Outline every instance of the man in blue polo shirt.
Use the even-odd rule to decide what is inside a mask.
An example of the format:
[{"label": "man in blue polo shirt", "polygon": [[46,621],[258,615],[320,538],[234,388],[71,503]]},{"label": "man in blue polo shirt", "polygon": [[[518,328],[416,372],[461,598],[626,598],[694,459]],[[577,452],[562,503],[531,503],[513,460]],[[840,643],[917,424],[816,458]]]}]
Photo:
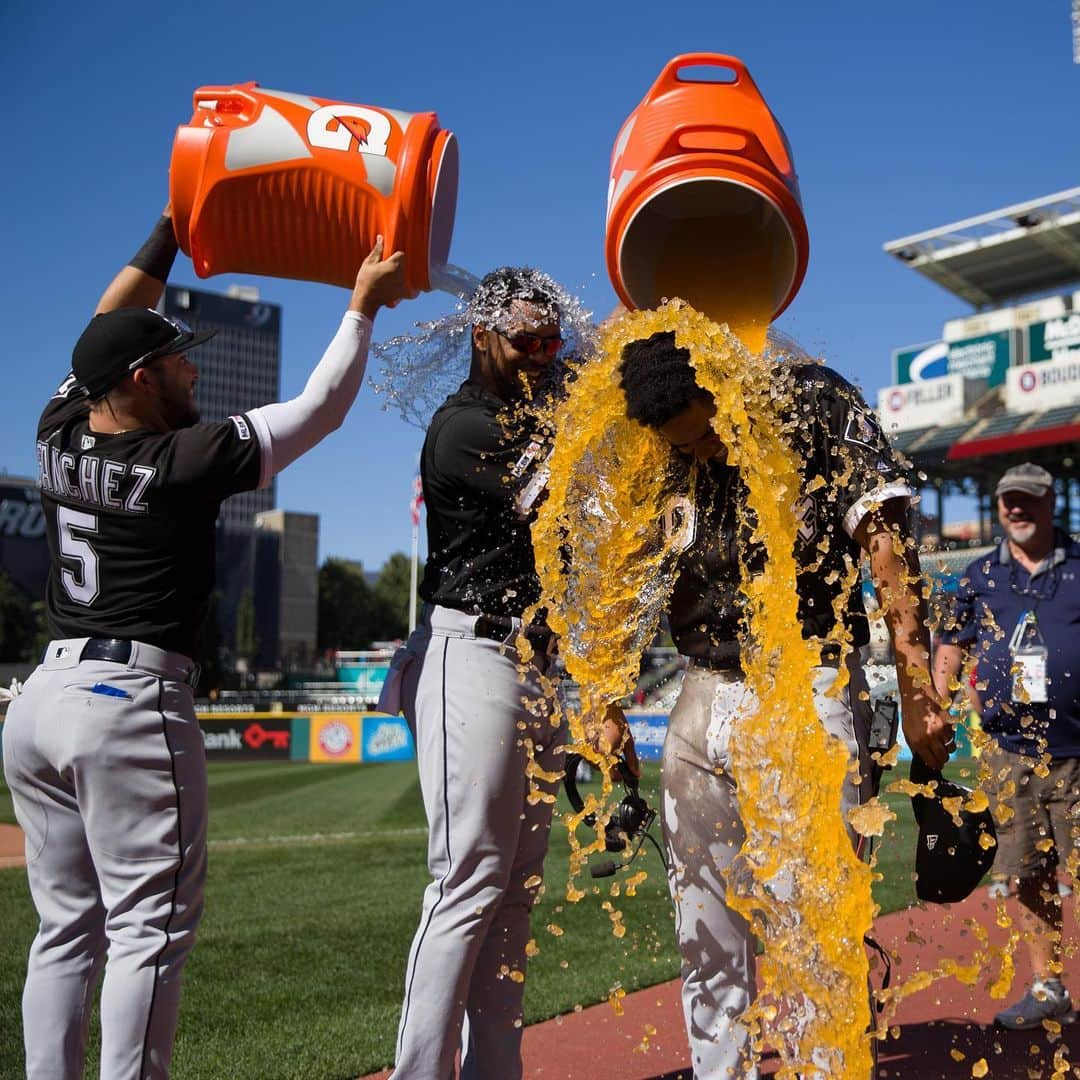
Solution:
[{"label": "man in blue polo shirt", "polygon": [[1030,952],[1035,980],[1022,999],[996,1016],[996,1024],[1014,1030],[1037,1028],[1045,1018],[1069,1024],[1078,1016],[1061,981],[1061,903],[1056,881],[1059,867],[1075,880],[1080,859],[1080,545],[1053,525],[1055,497],[1051,473],[1028,462],[1007,470],[996,487],[998,517],[1006,536],[993,552],[970,563],[963,576],[952,618],[948,620],[935,655],[935,683],[940,694],[950,696],[959,688],[958,677],[975,669],[976,702],[984,729],[996,742],[983,756],[989,771],[985,783],[992,802],[1009,806],[1013,816],[996,812],[998,847],[994,875],[1009,882],[1022,904],[1020,926]]}]

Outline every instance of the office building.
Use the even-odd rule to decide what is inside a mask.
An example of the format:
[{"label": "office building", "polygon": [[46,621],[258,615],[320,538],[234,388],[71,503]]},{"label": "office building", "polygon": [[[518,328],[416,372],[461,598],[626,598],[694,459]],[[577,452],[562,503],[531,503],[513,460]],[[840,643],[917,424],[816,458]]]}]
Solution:
[{"label": "office building", "polygon": [[[182,320],[194,329],[214,329],[218,333],[192,356],[200,374],[196,389],[196,400],[203,420],[219,420],[278,400],[280,395],[281,309],[279,305],[261,302],[255,289],[234,287],[227,295],[186,287],[168,286],[164,299],[164,313]],[[221,519],[227,528],[253,528],[256,514],[273,509],[277,488],[275,482],[264,490],[240,493],[223,503]]]}]

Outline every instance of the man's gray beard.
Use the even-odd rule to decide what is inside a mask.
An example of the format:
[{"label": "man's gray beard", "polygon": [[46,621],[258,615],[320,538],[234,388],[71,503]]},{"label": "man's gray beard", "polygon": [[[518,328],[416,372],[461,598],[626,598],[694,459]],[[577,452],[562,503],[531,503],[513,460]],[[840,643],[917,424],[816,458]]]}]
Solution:
[{"label": "man's gray beard", "polygon": [[1031,540],[1035,535],[1037,527],[1034,523],[1021,523],[1016,524],[1010,524],[1006,529],[1009,539],[1019,544],[1023,544]]}]

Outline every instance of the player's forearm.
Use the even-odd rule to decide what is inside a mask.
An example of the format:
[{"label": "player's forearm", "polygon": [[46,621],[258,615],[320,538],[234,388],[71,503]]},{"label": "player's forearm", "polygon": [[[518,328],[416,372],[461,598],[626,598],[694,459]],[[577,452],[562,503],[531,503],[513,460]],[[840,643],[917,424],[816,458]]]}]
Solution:
[{"label": "player's forearm", "polygon": [[146,241],[126,266],[122,268],[106,289],[98,303],[95,314],[100,314],[126,307],[156,307],[160,300],[178,250],[170,216],[166,213],[157,222]]},{"label": "player's forearm", "polygon": [[935,688],[942,699],[951,699],[958,688],[958,677],[963,667],[964,653],[963,649],[959,646],[951,644],[939,644],[934,652],[933,667],[933,677]]},{"label": "player's forearm", "polygon": [[[904,545],[904,537],[890,530],[882,530],[870,538],[871,576],[878,593],[895,652],[898,685],[903,701],[915,693],[933,693],[934,685],[930,668],[931,648],[927,607],[922,591],[918,564],[913,552]],[[904,546],[903,552],[897,552],[897,546]]]},{"label": "player's forearm", "polygon": [[355,312],[348,312],[322,358],[310,376],[302,393],[292,400],[256,408],[248,414],[252,419],[264,448],[264,474],[276,475],[342,424],[361,387],[370,343],[372,327],[370,319]]}]

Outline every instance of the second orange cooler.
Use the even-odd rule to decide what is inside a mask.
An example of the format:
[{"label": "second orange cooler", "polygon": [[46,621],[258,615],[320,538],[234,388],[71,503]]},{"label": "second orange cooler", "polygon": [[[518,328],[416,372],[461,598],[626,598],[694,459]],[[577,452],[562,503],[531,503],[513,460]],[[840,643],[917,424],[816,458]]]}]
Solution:
[{"label": "second orange cooler", "polygon": [[622,302],[631,308],[652,308],[664,298],[679,297],[757,343],[764,341],[765,328],[795,297],[806,271],[809,243],[794,166],[786,138],[743,63],[733,56],[694,52],[671,59],[619,132],[613,151],[607,210],[606,259],[611,281]]}]

